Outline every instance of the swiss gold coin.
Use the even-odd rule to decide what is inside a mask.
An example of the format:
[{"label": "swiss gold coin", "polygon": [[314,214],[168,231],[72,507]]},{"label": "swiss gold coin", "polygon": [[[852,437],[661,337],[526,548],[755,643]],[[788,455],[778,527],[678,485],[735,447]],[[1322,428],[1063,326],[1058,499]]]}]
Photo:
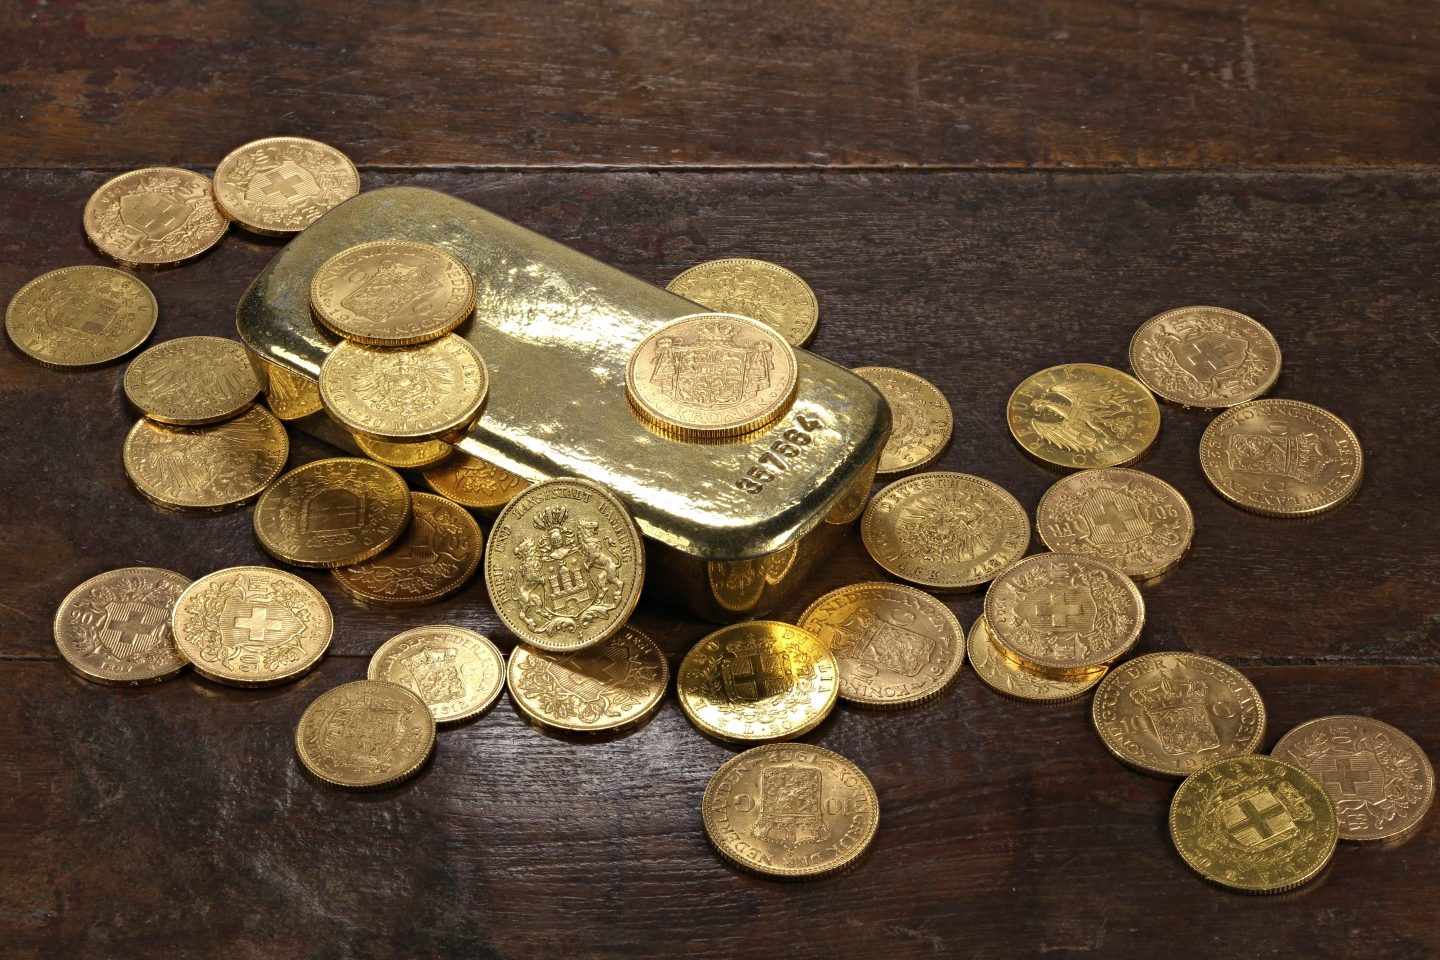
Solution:
[{"label": "swiss gold coin", "polygon": [[235,341],[211,336],[195,336],[174,339],[154,345],[135,358],[126,370],[123,385],[127,398],[149,418],[169,424],[194,425],[213,423],[237,416],[252,404],[260,390],[260,385],[243,346]]},{"label": "swiss gold coin", "polygon": [[416,606],[434,602],[454,594],[467,584],[477,569],[483,554],[483,537],[479,526],[467,510],[441,497],[424,493],[411,493],[412,513],[409,527],[390,547],[368,560],[331,569],[334,577],[349,594],[365,602],[389,606]]},{"label": "swiss gold coin", "polygon": [[1281,369],[1281,353],[1277,341],[1265,327],[1242,313],[1213,306],[1192,306],[1170,310],[1149,319],[1134,333],[1129,350],[1129,364],[1142,383],[1161,398],[1188,407],[1206,410],[1227,407],[1262,396],[1275,384]]},{"label": "swiss gold coin", "polygon": [[528,481],[478,458],[457,452],[452,458],[423,472],[424,481],[434,492],[461,505],[490,513],[496,512],[531,485]]},{"label": "swiss gold coin", "polygon": [[499,696],[505,684],[505,662],[500,652],[488,638],[473,630],[451,625],[430,625],[408,629],[387,641],[372,655],[366,678],[399,684],[419,696],[429,708],[437,724],[459,723],[479,715],[491,706]]},{"label": "swiss gold coin", "polygon": [[702,819],[708,837],[722,858],[739,867],[773,878],[796,880],[832,875],[852,865],[874,840],[879,824],[879,800],[870,781],[856,765],[838,753],[805,744],[785,743],[753,747],[724,762],[708,784],[702,800]]},{"label": "swiss gold coin", "polygon": [[383,348],[343,342],[326,357],[319,374],[319,391],[329,414],[351,432],[393,442],[433,440],[467,427],[476,419],[487,393],[488,381],[486,366],[477,350],[463,338],[453,335],[418,346]]},{"label": "swiss gold coin", "polygon": [[627,625],[609,638],[581,650],[564,653],[543,651],[517,644],[508,664],[508,682],[512,700],[525,716],[538,725],[580,733],[611,731],[638,724],[655,712],[662,700],[669,681],[669,665],[659,647],[638,629]]},{"label": "swiss gold coin", "polygon": [[306,138],[284,136],[261,139],[240,146],[223,158],[215,170],[214,187],[217,205],[228,218],[254,233],[276,236],[290,235],[302,231],[332,207],[359,193],[359,174],[352,162],[335,148]]},{"label": "swiss gold coin", "polygon": [[1036,512],[1036,530],[1047,548],[1058,553],[1084,554],[1101,558],[1139,581],[1154,578],[1175,567],[1189,548],[1194,534],[1194,519],[1188,503],[1174,487],[1152,475],[1127,468],[1105,468],[1076,472],[1057,481],[1042,498]]},{"label": "swiss gold coin", "polygon": [[190,664],[175,645],[171,628],[171,613],[177,599],[191,582],[188,578],[168,570],[149,567],[131,567],[104,572],[77,586],[60,604],[54,620],[54,637],[58,651],[73,669],[88,680],[108,685],[135,686],[169,680]]},{"label": "swiss gold coin", "polygon": [[323,410],[324,406],[316,383],[274,362],[252,355],[255,361],[254,368],[262,380],[267,404],[273,413],[283,421],[297,420]]},{"label": "swiss gold coin", "polygon": [[381,789],[401,784],[418,773],[435,748],[436,725],[429,707],[418,695],[401,685],[381,680],[369,679],[342,684],[321,694],[303,713],[296,728],[295,741],[298,758],[310,773],[333,786],[361,790]]},{"label": "swiss gold coin", "polygon": [[1011,395],[1006,412],[1010,432],[1022,449],[1040,461],[1066,469],[1124,466],[1138,460],[1157,439],[1161,416],[1155,398],[1143,384],[1121,371],[1095,364],[1079,363],[1049,367],[1025,379]]},{"label": "swiss gold coin", "polygon": [[11,298],[5,314],[6,332],[19,350],[46,366],[69,368],[96,366],[116,360],[139,346],[152,333],[158,314],[157,301],[148,286],[135,277],[114,268],[95,266],[77,266],[58,269],[32,279]]},{"label": "swiss gold coin", "polygon": [[179,264],[202,255],[221,240],[230,224],[216,205],[209,178],[185,169],[158,167],[137,170],[114,177],[96,190],[85,206],[83,219],[86,236],[99,251],[124,265],[150,267]]},{"label": "swiss gold coin", "polygon": [[776,330],[793,347],[802,347],[814,336],[819,316],[819,303],[811,287],[794,272],[770,262],[748,258],[727,258],[702,263],[688,269],[672,279],[665,289],[713,311],[744,316],[759,321]]},{"label": "swiss gold coin", "polygon": [[1056,678],[1043,675],[1026,668],[995,643],[983,613],[972,625],[967,638],[967,654],[973,670],[985,684],[1004,696],[1023,701],[1038,703],[1057,703],[1072,700],[1083,695],[1098,683],[1104,674],[1103,667],[1090,675],[1074,678]]},{"label": "swiss gold coin", "polygon": [[314,315],[329,329],[348,340],[366,344],[391,345],[417,344],[443,337],[470,316],[475,306],[474,282],[467,267],[450,254],[435,245],[403,240],[384,240],[360,244],[336,254],[319,267],[312,281],[310,295]]},{"label": "swiss gold coin", "polygon": [[884,474],[903,472],[929,464],[940,454],[951,437],[953,422],[951,409],[943,393],[927,380],[906,371],[887,367],[858,367],[853,372],[874,386],[886,400],[891,410],[893,422],[892,431],[881,453],[877,473]]},{"label": "swiss gold coin", "polygon": [[146,498],[165,508],[195,511],[218,511],[244,504],[260,495],[282,472],[290,450],[285,427],[261,405],[253,405],[240,416],[220,423],[192,427],[170,426],[142,418],[128,433],[122,453],[126,474]]},{"label": "swiss gold coin", "polygon": [[333,567],[358,564],[383,551],[403,535],[411,519],[411,495],[403,479],[392,469],[365,459],[341,457],[312,461],[285,474],[259,498],[254,511],[254,529],[262,548],[281,561],[304,567]]},{"label": "swiss gold coin", "polygon": [[398,469],[421,469],[438,464],[448,459],[454,452],[452,445],[440,440],[433,440],[414,442],[395,442],[377,439],[360,434],[352,434],[355,443],[361,452],[373,460]]}]

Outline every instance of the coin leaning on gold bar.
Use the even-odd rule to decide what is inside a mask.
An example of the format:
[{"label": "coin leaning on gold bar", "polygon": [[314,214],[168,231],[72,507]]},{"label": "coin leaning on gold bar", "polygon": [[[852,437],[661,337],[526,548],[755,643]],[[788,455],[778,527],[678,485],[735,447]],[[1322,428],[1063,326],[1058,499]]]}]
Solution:
[{"label": "coin leaning on gold bar", "polygon": [[1060,479],[1044,494],[1036,510],[1036,530],[1047,548],[1058,553],[1085,554],[1103,559],[1137,580],[1153,579],[1173,568],[1189,549],[1194,533],[1194,517],[1186,500],[1174,487],[1152,475],[1127,468],[1104,468],[1077,472]]},{"label": "coin leaning on gold bar", "polygon": [[462,337],[447,335],[441,339],[410,347],[373,347],[344,341],[328,354],[320,369],[319,390],[327,410],[336,421],[353,432],[392,442],[434,440],[470,426],[478,415],[489,387],[486,366],[478,351]]},{"label": "coin leaning on gold bar", "polygon": [[802,347],[814,336],[819,316],[818,300],[810,286],[795,273],[776,264],[752,258],[727,258],[702,263],[685,270],[666,285],[667,290],[713,311],[749,317],[775,329],[792,347]]},{"label": "coin leaning on gold bar", "polygon": [[852,371],[877,389],[886,400],[892,413],[892,431],[882,450],[877,470],[878,474],[903,472],[929,464],[940,454],[950,439],[953,427],[953,415],[944,394],[927,380],[907,371],[886,367],[857,367]]},{"label": "coin leaning on gold bar", "polygon": [[318,384],[276,363],[259,357],[251,353],[254,368],[262,380],[266,401],[272,413],[282,421],[298,420],[323,410],[324,406],[319,393]]},{"label": "coin leaning on gold bar", "polygon": [[135,267],[155,267],[179,264],[199,257],[223,238],[230,224],[216,205],[210,179],[189,170],[159,166],[124,173],[104,183],[90,197],[84,209],[83,222],[87,238],[102,253],[123,264]]},{"label": "coin leaning on gold bar", "polygon": [[43,365],[60,368],[78,368],[103,365],[118,359],[139,346],[153,331],[158,314],[157,302],[150,288],[137,278],[115,268],[95,266],[75,266],[53,270],[29,281],[10,299],[5,316],[6,332],[19,350]]},{"label": "coin leaning on gold bar", "polygon": [[357,564],[384,551],[404,533],[411,519],[411,495],[403,479],[393,469],[366,459],[341,457],[312,461],[286,473],[261,496],[255,507],[253,525],[260,544],[273,557],[293,565],[309,567],[333,567]]},{"label": "coin leaning on gold bar", "polygon": [[1257,398],[1270,390],[1281,372],[1281,347],[1267,328],[1242,313],[1214,306],[1191,306],[1169,310],[1149,319],[1136,330],[1129,348],[1129,363],[1139,380],[1160,398],[1194,409],[1219,409]]},{"label": "coin leaning on gold bar", "polygon": [[126,369],[123,385],[127,398],[149,418],[165,423],[179,425],[201,425],[229,419],[241,413],[254,402],[260,390],[260,385],[243,346],[235,341],[211,336],[194,336],[174,339],[155,344],[136,357]]},{"label": "coin leaning on gold bar", "polygon": [[1052,678],[1027,669],[997,645],[982,613],[973,624],[967,637],[967,653],[972,669],[984,683],[1002,695],[1018,700],[1035,703],[1057,703],[1069,701],[1081,696],[1097,684],[1104,675],[1103,668],[1090,675],[1078,678]]},{"label": "coin leaning on gold bar", "polygon": [[347,340],[365,344],[397,346],[422,343],[443,337],[470,317],[475,305],[475,288],[469,269],[448,252],[431,244],[402,240],[384,240],[358,244],[331,257],[317,269],[309,289],[314,316],[326,327]]},{"label": "coin leaning on gold bar", "polygon": [[356,446],[364,455],[383,464],[399,469],[422,469],[441,463],[450,458],[454,452],[453,446],[441,440],[433,440],[414,442],[395,442],[377,439],[356,433],[351,435]]},{"label": "coin leaning on gold bar", "polygon": [[290,449],[285,427],[262,406],[256,404],[237,417],[219,423],[192,427],[170,426],[142,418],[126,436],[123,451],[124,471],[143,496],[161,507],[184,511],[218,511],[244,504],[260,495],[282,472]]},{"label": "coin leaning on gold bar", "polygon": [[459,723],[477,716],[491,706],[499,696],[505,684],[505,662],[500,652],[488,638],[475,631],[453,625],[426,625],[406,630],[382,644],[372,657],[367,670],[367,679],[387,681],[401,685],[421,698],[429,708],[437,724]]},{"label": "coin leaning on gold bar", "polygon": [[517,644],[508,663],[508,684],[513,702],[528,719],[541,726],[581,733],[591,733],[624,729],[644,721],[659,708],[669,681],[669,665],[663,653],[651,639],[636,628],[626,625],[613,635],[581,650],[566,653],[548,652]]},{"label": "coin leaning on gold bar", "polygon": [[242,145],[225,156],[215,169],[214,188],[217,205],[225,216],[246,229],[262,235],[287,236],[302,231],[332,207],[359,193],[360,177],[353,163],[340,150],[307,138],[282,136],[259,139]]},{"label": "coin leaning on gold bar", "polygon": [[1066,469],[1078,469],[1129,465],[1143,456],[1158,436],[1161,416],[1155,398],[1143,384],[1131,376],[1107,366],[1085,363],[1074,363],[1051,367],[1027,377],[1013,392],[1007,404],[1007,420],[1011,434],[1024,451],[1042,462]]},{"label": "coin leaning on gold bar", "polygon": [[54,618],[53,633],[57,649],[72,669],[90,681],[108,685],[131,686],[160,682],[179,674],[189,663],[176,647],[171,628],[171,614],[176,600],[192,581],[176,572],[152,567],[130,567],[107,571],[82,582],[63,599]]},{"label": "coin leaning on gold bar", "polygon": [[424,481],[434,492],[464,506],[492,514],[502,508],[521,492],[531,486],[530,482],[478,458],[457,451],[452,458],[423,472]]},{"label": "coin leaning on gold bar", "polygon": [[332,568],[331,573],[348,594],[364,602],[388,606],[416,606],[434,602],[454,594],[467,584],[477,569],[483,554],[483,537],[480,527],[467,510],[439,496],[423,493],[411,493],[411,520],[405,531],[391,546],[370,559],[354,564]]},{"label": "coin leaning on gold bar", "polygon": [[310,773],[332,786],[360,790],[375,790],[399,785],[417,774],[434,751],[437,729],[430,708],[416,693],[396,683],[369,679],[342,684],[319,695],[303,713],[296,727],[295,742],[298,758]]}]

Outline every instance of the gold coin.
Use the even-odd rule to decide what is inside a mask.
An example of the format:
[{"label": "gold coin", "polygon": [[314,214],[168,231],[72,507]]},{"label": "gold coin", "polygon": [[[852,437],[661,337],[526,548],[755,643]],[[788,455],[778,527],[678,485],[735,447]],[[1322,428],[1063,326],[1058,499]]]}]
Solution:
[{"label": "gold coin", "polygon": [[468,268],[445,250],[430,244],[401,240],[380,240],[361,244],[335,254],[317,269],[309,291],[314,314],[326,327],[346,339],[360,343],[393,346],[422,343],[446,336],[472,314],[475,304],[474,282]]},{"label": "gold coin", "polygon": [[1213,306],[1192,306],[1170,310],[1149,319],[1134,334],[1129,349],[1129,364],[1142,383],[1161,398],[1188,407],[1200,409],[1226,408],[1261,396],[1272,388],[1281,371],[1281,353],[1277,341],[1265,327],[1244,314]]},{"label": "gold coin", "polygon": [[483,551],[483,536],[479,525],[465,509],[441,497],[423,493],[411,493],[412,513],[409,526],[394,544],[371,559],[356,564],[332,568],[331,573],[348,593],[365,602],[389,606],[415,606],[431,603],[452,595],[465,586],[477,570]]},{"label": "gold coin", "polygon": [[254,528],[261,546],[275,558],[302,567],[333,567],[357,564],[379,554],[402,536],[411,519],[411,495],[403,479],[391,468],[364,459],[340,457],[312,461],[285,474],[259,498],[254,511]]},{"label": "gold coin", "polygon": [[106,182],[90,197],[84,209],[83,221],[87,238],[102,253],[123,264],[139,267],[174,265],[199,257],[222,239],[230,224],[216,205],[209,177],[179,168],[157,167],[127,172]]},{"label": "gold coin", "polygon": [[783,743],[750,748],[726,761],[709,781],[702,800],[702,819],[708,838],[722,858],[739,867],[773,878],[796,880],[828,876],[851,866],[867,849],[877,834],[880,804],[871,782],[855,764],[837,753],[805,744]]},{"label": "gold coin", "polygon": [[423,472],[423,479],[434,492],[461,505],[487,512],[494,512],[502,508],[521,492],[531,486],[529,482],[481,459],[458,452],[453,458]]},{"label": "gold coin", "polygon": [[175,601],[192,581],[172,571],[149,567],[130,567],[103,572],[76,587],[60,604],[54,620],[54,637],[58,651],[73,669],[88,680],[108,685],[135,686],[168,680],[190,665],[175,645],[170,622]]},{"label": "gold coin", "polygon": [[243,566],[219,570],[195,581],[177,599],[172,616],[172,628],[178,649],[200,674],[213,681],[239,687],[269,686],[293,681],[308,672],[329,648],[333,627],[331,611],[323,596],[312,585],[291,573],[267,567]]},{"label": "gold coin", "polygon": [[886,367],[859,367],[852,371],[872,385],[886,400],[892,413],[892,431],[881,453],[877,473],[884,474],[904,472],[930,463],[940,454],[951,437],[953,422],[951,409],[943,393],[927,380],[907,371]]},{"label": "gold coin", "polygon": [[97,366],[114,361],[138,347],[152,333],[158,314],[157,301],[148,286],[138,279],[113,267],[77,266],[54,270],[28,281],[10,300],[5,315],[6,330],[14,345],[26,355],[48,366],[66,368]]},{"label": "gold coin", "polygon": [[1026,668],[995,643],[983,613],[973,624],[967,638],[967,654],[973,670],[984,683],[1002,695],[1026,702],[1057,703],[1072,700],[1083,695],[1098,683],[1105,673],[1103,668],[1089,675],[1076,678],[1056,678],[1043,675]]},{"label": "gold coin", "polygon": [[877,582],[854,584],[829,592],[810,605],[796,621],[800,627],[823,641],[839,663],[839,698],[860,705],[883,708],[912,706],[933,699],[949,687],[961,669],[965,653],[965,632],[949,608],[924,592],[903,585]]},{"label": "gold coin", "polygon": [[866,507],[861,523],[862,541],[873,560],[892,575],[935,591],[959,591],[975,588],[1024,555],[1031,539],[1028,513],[1007,491],[988,480],[962,473],[932,471],[897,480],[880,490]]},{"label": "gold coin", "polygon": [[777,331],[793,347],[802,347],[814,336],[819,316],[819,303],[811,287],[794,272],[770,262],[748,258],[728,258],[701,263],[684,271],[667,284],[666,289],[711,311],[741,315],[763,323]]},{"label": "gold coin", "polygon": [[257,362],[253,367],[262,379],[267,403],[274,414],[283,421],[298,420],[322,410],[324,406],[316,383],[280,365],[251,355]]},{"label": "gold coin", "polygon": [[580,733],[611,731],[638,724],[655,712],[662,700],[669,681],[669,668],[665,656],[652,640],[635,628],[627,625],[610,637],[585,649],[566,653],[548,652],[517,644],[510,657],[508,669],[511,698],[524,715],[539,725]]},{"label": "gold coin", "polygon": [[1024,451],[1043,462],[1067,469],[1121,466],[1137,461],[1155,441],[1160,427],[1160,411],[1153,395],[1138,380],[1110,367],[1077,362],[1048,368],[1030,376],[1015,389],[1008,402],[1007,419],[1011,434]]},{"label": "gold coin", "polygon": [[727,314],[699,314],[674,320],[647,336],[633,352],[627,364],[626,381],[628,397],[639,415],[662,432],[668,431],[684,438],[719,438],[743,434],[772,422],[790,406],[797,388],[797,366],[793,348],[771,328],[742,316]]},{"label": "gold coin", "polygon": [[369,679],[342,684],[318,696],[303,713],[296,728],[295,740],[298,757],[309,772],[330,785],[349,789],[374,790],[399,785],[417,774],[434,750],[437,729],[429,707],[419,696],[399,684]]},{"label": "gold coin", "polygon": [[1321,785],[1302,769],[1263,755],[1246,755],[1217,760],[1188,777],[1178,788],[1170,807],[1169,824],[1172,840],[1185,862],[1208,881],[1246,893],[1279,893],[1294,888],[1315,877],[1330,860],[1337,842],[1337,823],[1333,805]]},{"label": "gold coin", "polygon": [[1364,716],[1327,716],[1303,723],[1283,736],[1271,751],[1275,758],[1296,765],[1317,779],[1335,804],[1340,839],[1363,841],[1388,840],[1406,836],[1418,825],[1433,803],[1436,787],[1434,770],[1424,751],[1408,736],[1391,725]]},{"label": "gold coin", "polygon": [[387,640],[373,655],[367,670],[367,678],[399,684],[419,696],[429,708],[437,724],[459,723],[479,715],[491,706],[499,696],[505,684],[505,662],[500,652],[488,638],[473,630],[451,625],[429,625],[409,629]]},{"label": "gold coin", "polygon": [[235,417],[253,403],[260,390],[260,385],[243,346],[235,341],[211,336],[195,336],[168,340],[150,347],[131,362],[124,375],[123,386],[128,399],[151,419],[171,424],[194,425],[213,423]]},{"label": "gold coin", "polygon": [[1189,548],[1194,534],[1194,519],[1188,503],[1174,487],[1152,475],[1126,468],[1105,468],[1077,472],[1060,479],[1043,496],[1036,510],[1036,530],[1047,548],[1058,553],[1082,554],[1101,558],[1139,581],[1154,578],[1175,567]]},{"label": "gold coin", "polygon": [[639,531],[625,506],[605,488],[588,480],[558,479],[538,484],[517,495],[495,520],[485,552],[485,583],[498,617],[521,641],[543,650],[573,651],[595,644],[619,631],[637,604],[645,575],[645,555]]},{"label": "gold coin", "polygon": [[1318,406],[1286,399],[1261,399],[1230,408],[1215,418],[1201,435],[1200,462],[1207,479],[1223,498],[1243,508],[1262,515],[1290,517],[1316,514],[1342,504],[1357,490],[1363,473],[1363,455],[1358,437],[1342,420]]},{"label": "gold coin", "polygon": [[355,443],[361,452],[380,463],[399,469],[420,469],[432,466],[447,460],[454,453],[454,447],[440,439],[416,442],[395,442],[377,439],[360,434],[352,434]]},{"label": "gold coin", "polygon": [[327,410],[336,421],[353,432],[392,442],[434,440],[470,426],[477,417],[486,395],[488,383],[486,365],[477,350],[462,337],[452,335],[419,346],[383,348],[343,342],[328,355],[320,369],[319,389]]},{"label": "gold coin", "polygon": [[240,146],[224,157],[214,171],[214,187],[217,204],[226,217],[257,234],[284,237],[302,231],[332,207],[359,193],[359,174],[352,162],[336,148],[305,138],[284,136],[261,139]]},{"label": "gold coin", "polygon": [[122,453],[126,474],[146,498],[163,507],[180,510],[218,511],[244,504],[260,495],[284,469],[290,447],[284,426],[261,405],[253,405],[240,416],[217,424],[190,427],[170,426],[142,418],[128,433]]},{"label": "gold coin", "polygon": [[677,688],[683,712],[703,733],[733,742],[790,740],[810,731],[830,714],[838,695],[838,665],[834,656],[818,638],[797,626],[771,621],[755,620],[728,625],[705,636],[687,653],[678,671]]}]

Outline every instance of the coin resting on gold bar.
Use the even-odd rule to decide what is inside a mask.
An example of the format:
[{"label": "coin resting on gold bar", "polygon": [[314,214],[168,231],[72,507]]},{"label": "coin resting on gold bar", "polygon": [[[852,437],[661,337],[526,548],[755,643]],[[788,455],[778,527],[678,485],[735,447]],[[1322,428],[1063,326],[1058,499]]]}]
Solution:
[{"label": "coin resting on gold bar", "polygon": [[819,317],[818,300],[809,285],[794,272],[770,262],[749,258],[727,258],[697,264],[678,275],[666,285],[666,289],[718,313],[736,314],[756,320],[775,329],[794,347],[804,346],[814,335]]},{"label": "coin resting on gold bar", "polygon": [[406,240],[383,240],[353,246],[331,257],[316,270],[309,292],[314,315],[333,332],[356,343],[392,346],[418,344],[443,337],[469,317],[475,306],[475,290],[470,271],[449,253],[435,245]]},{"label": "coin resting on gold bar", "polygon": [[414,442],[397,442],[381,440],[358,433],[351,433],[354,443],[364,455],[380,463],[399,469],[422,469],[442,463],[454,454],[453,446],[441,440],[434,440]]},{"label": "coin resting on gold bar", "polygon": [[484,361],[472,345],[460,336],[448,335],[438,340],[409,347],[374,347],[345,341],[330,352],[320,369],[319,387],[327,412],[349,431],[392,442],[435,440],[465,428],[477,418],[488,389],[488,375]]},{"label": "coin resting on gold bar", "polygon": [[854,372],[875,387],[887,401],[892,413],[892,432],[882,451],[877,473],[884,474],[903,472],[926,465],[938,457],[950,439],[953,426],[953,416],[948,402],[942,392],[927,380],[909,372],[892,367],[855,367]]},{"label": "coin resting on gold bar", "polygon": [[451,458],[423,471],[424,481],[434,492],[461,505],[492,514],[504,507],[517,495],[531,485],[528,481],[470,455],[456,452]]}]

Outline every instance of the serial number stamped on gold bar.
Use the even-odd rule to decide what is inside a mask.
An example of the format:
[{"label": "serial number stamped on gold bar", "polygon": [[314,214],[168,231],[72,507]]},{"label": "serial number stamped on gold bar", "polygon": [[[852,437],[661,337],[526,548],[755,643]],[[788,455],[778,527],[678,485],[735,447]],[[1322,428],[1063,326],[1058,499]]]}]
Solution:
[{"label": "serial number stamped on gold bar", "polygon": [[734,483],[738,488],[750,494],[763,493],[766,484],[781,473],[788,471],[813,443],[812,433],[825,427],[824,420],[801,413],[794,417],[794,426],[786,429],[779,438],[769,444],[755,456],[754,461]]}]

